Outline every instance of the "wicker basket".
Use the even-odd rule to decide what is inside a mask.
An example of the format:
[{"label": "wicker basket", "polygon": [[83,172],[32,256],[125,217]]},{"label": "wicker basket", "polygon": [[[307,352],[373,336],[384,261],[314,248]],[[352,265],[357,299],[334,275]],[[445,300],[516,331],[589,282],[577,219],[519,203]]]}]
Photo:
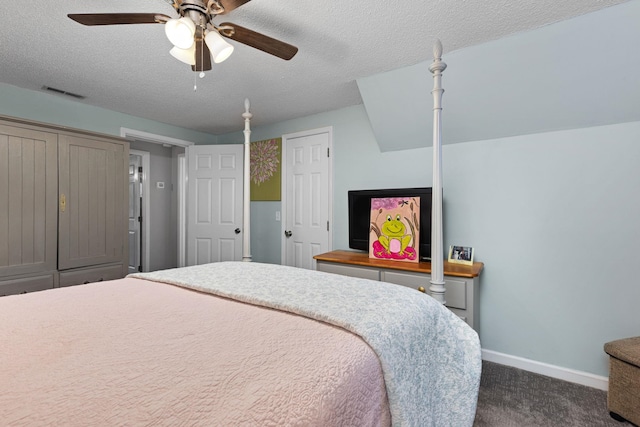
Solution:
[{"label": "wicker basket", "polygon": [[634,337],[613,341],[605,344],[604,349],[606,353],[610,355],[610,364],[608,398],[608,409],[613,417],[617,419],[621,418],[640,426],[640,337]]}]

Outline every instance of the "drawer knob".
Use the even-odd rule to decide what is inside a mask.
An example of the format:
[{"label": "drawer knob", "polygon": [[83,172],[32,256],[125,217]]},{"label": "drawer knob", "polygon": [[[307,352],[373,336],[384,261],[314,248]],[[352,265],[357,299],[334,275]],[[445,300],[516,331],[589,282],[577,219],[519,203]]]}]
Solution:
[{"label": "drawer knob", "polygon": [[421,293],[426,293],[426,291],[424,287],[420,286],[418,289],[418,291],[423,292]]}]

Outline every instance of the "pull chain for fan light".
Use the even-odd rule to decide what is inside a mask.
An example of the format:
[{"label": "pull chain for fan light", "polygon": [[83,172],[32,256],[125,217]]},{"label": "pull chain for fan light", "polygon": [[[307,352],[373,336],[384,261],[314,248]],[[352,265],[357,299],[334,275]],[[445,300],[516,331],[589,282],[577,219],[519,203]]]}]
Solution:
[{"label": "pull chain for fan light", "polygon": [[[204,66],[204,37],[201,37],[201,63],[202,69]],[[196,78],[197,68],[194,72],[194,92],[197,91],[197,80]],[[200,70],[199,76],[202,80],[205,76],[204,70]],[[196,38],[196,42],[197,44],[197,40]],[[203,33],[204,35],[204,30]]]}]

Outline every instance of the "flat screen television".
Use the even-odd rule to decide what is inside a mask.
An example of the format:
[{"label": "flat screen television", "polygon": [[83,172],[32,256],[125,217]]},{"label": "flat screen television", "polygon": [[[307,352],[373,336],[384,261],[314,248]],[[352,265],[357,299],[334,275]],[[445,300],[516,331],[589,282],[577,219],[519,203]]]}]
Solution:
[{"label": "flat screen television", "polygon": [[348,218],[349,248],[353,249],[369,251],[369,240],[371,223],[370,219],[371,213],[371,198],[377,198],[400,197],[420,197],[420,220],[419,243],[419,250],[418,254],[421,259],[430,259],[431,255],[431,225],[432,187],[417,188],[380,189],[360,190],[352,190],[348,191]]}]

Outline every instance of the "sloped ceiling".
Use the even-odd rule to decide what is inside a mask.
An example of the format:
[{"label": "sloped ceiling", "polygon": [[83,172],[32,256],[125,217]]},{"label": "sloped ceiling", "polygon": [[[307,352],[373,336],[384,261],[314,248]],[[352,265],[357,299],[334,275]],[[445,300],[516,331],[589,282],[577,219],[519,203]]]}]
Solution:
[{"label": "sloped ceiling", "polygon": [[[621,3],[626,0],[540,0],[533,2],[502,0],[461,1],[411,0],[392,2],[380,0],[353,0],[341,2],[309,0],[254,0],[231,12],[225,19],[297,46],[301,51],[290,61],[284,61],[252,48],[232,42],[237,48],[231,57],[200,79],[188,67],[169,56],[171,45],[165,36],[162,25],[151,24],[85,27],[67,18],[68,13],[113,13],[144,12],[177,15],[165,0],[93,0],[33,0],[26,2],[1,2],[3,21],[0,27],[0,82],[35,91],[47,86],[86,97],[78,102],[211,134],[221,134],[241,130],[244,98],[251,98],[254,127],[363,103],[355,80],[430,60],[432,42],[440,37],[447,52],[453,52]],[[454,56],[447,54],[451,72],[445,79],[449,96],[453,96],[453,88]],[[484,84],[496,82],[493,75]]]},{"label": "sloped ceiling", "polygon": [[[634,1],[527,32],[445,54],[442,59],[449,65],[443,74],[443,86],[442,143],[447,144],[566,129],[579,128],[640,120],[640,50],[636,47],[640,37],[640,2]],[[415,65],[358,79],[358,86],[381,152],[432,146],[433,118],[433,75],[428,71],[431,59]]]}]

